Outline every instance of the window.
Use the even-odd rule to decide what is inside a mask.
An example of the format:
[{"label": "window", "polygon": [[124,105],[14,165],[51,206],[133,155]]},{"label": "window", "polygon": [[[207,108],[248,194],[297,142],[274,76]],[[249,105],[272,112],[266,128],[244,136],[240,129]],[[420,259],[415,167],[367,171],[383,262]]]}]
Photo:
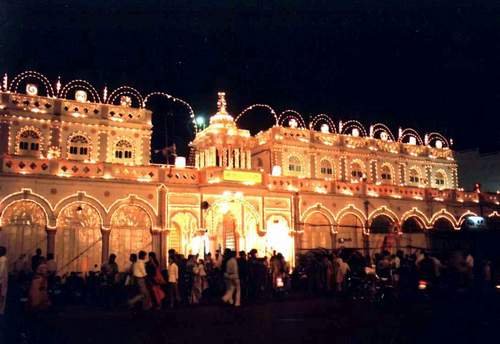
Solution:
[{"label": "window", "polygon": [[300,172],[302,171],[302,167],[300,161],[297,157],[292,156],[292,157],[289,158],[289,171],[294,172]]},{"label": "window", "polygon": [[391,171],[389,167],[390,166],[383,166],[382,169],[381,173],[381,177],[384,182],[390,182],[392,180],[392,176]]},{"label": "window", "polygon": [[132,159],[132,146],[128,141],[124,140],[120,140],[116,145],[115,150],[115,158],[123,160],[127,160]]},{"label": "window", "polygon": [[324,175],[330,176],[333,175],[333,170],[332,166],[330,162],[326,160],[322,160],[320,164],[320,172],[323,176]]},{"label": "window", "polygon": [[20,151],[24,151],[25,153],[30,152],[35,152],[39,151],[40,147],[40,138],[38,134],[33,130],[24,130],[20,135],[19,145],[19,149]]},{"label": "window", "polygon": [[363,177],[363,172],[361,167],[360,164],[356,163],[353,163],[351,166],[351,175],[354,180],[361,180]]},{"label": "window", "polygon": [[89,158],[90,147],[89,146],[89,140],[85,137],[82,135],[76,135],[71,138],[69,145],[69,150],[70,158],[80,160]]},{"label": "window", "polygon": [[411,169],[409,175],[409,180],[410,184],[418,184],[420,182],[420,178],[418,173],[415,169]]},{"label": "window", "polygon": [[444,173],[438,172],[435,176],[435,182],[436,186],[440,187],[444,187],[445,183],[445,178],[443,174]]}]

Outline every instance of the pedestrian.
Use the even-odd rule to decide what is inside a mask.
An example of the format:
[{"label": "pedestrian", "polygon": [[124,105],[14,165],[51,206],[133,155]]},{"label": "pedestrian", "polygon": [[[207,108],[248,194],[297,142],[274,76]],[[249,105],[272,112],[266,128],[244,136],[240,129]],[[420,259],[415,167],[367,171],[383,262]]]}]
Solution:
[{"label": "pedestrian", "polygon": [[166,283],[161,273],[159,262],[154,252],[148,252],[149,259],[146,265],[146,270],[148,277],[148,283],[155,306],[156,309],[160,309],[163,301],[166,295],[162,288]]},{"label": "pedestrian", "polygon": [[132,271],[134,282],[138,286],[139,293],[136,297],[132,298],[129,302],[130,305],[135,305],[138,301],[142,301],[142,310],[148,310],[152,307],[150,294],[146,283],[146,279],[147,275],[145,265],[146,251],[140,251],[138,255],[138,259],[132,266]]},{"label": "pedestrian", "polygon": [[116,292],[115,287],[118,274],[119,270],[118,265],[116,262],[116,255],[112,253],[109,257],[108,262],[102,264],[101,269],[101,281],[103,297],[102,301],[107,307],[113,306],[116,298]]},{"label": "pedestrian", "polygon": [[341,257],[337,257],[335,263],[335,271],[336,269],[335,276],[336,288],[337,292],[342,292],[346,274],[350,269],[348,264],[344,262],[342,258]]},{"label": "pedestrian", "polygon": [[4,246],[0,246],[0,316],[4,316],[6,304],[8,285],[8,262],[6,254],[7,254],[7,250]]},{"label": "pedestrian", "polygon": [[169,293],[170,303],[170,307],[173,308],[175,304],[180,302],[180,298],[178,286],[179,274],[179,269],[177,264],[176,264],[173,256],[169,256],[168,277]]},{"label": "pedestrian", "polygon": [[44,311],[49,308],[50,304],[48,293],[47,266],[45,259],[41,258],[37,263],[37,268],[33,277],[30,287],[28,297],[28,309],[32,312]]},{"label": "pedestrian", "polygon": [[200,302],[203,292],[206,288],[206,276],[207,276],[204,265],[204,262],[201,258],[198,262],[198,264],[193,267],[193,283],[191,295],[191,304],[197,304]]},{"label": "pedestrian", "polygon": [[226,282],[226,291],[222,299],[223,302],[239,307],[240,305],[241,293],[239,276],[238,271],[238,266],[237,261],[235,257],[235,252],[231,251],[230,249],[226,249],[224,255],[227,260],[225,266],[224,278]]},{"label": "pedestrian", "polygon": [[40,263],[43,259],[45,259],[42,255],[42,250],[39,248],[36,249],[36,253],[31,259],[31,267],[33,272],[36,273],[37,268]]}]

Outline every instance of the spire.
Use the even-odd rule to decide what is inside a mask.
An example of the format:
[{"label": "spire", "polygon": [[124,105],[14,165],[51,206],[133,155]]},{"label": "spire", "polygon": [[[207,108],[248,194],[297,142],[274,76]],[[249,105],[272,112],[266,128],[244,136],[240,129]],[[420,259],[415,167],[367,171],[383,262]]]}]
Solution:
[{"label": "spire", "polygon": [[226,93],[224,92],[218,92],[217,110],[216,114],[210,117],[210,124],[216,124],[220,126],[227,126],[234,127],[235,125],[233,117],[227,112],[227,103],[225,97]]},{"label": "spire", "polygon": [[228,114],[226,109],[227,105],[227,103],[225,97],[225,92],[218,92],[218,100],[217,105],[218,113],[221,114],[227,115]]}]

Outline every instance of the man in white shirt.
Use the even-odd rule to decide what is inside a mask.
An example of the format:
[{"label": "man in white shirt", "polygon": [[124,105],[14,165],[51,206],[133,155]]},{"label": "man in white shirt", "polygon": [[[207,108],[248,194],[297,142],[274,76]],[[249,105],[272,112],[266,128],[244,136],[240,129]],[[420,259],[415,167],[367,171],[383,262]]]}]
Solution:
[{"label": "man in white shirt", "polygon": [[4,315],[5,309],[7,296],[8,278],[8,264],[6,255],[7,251],[5,247],[0,246],[0,316]]},{"label": "man in white shirt", "polygon": [[140,251],[138,255],[138,260],[133,264],[132,269],[132,274],[135,281],[139,289],[139,294],[128,302],[133,305],[142,299],[142,310],[149,310],[152,306],[151,297],[148,289],[146,283],[145,279],[147,275],[145,265],[146,251]]},{"label": "man in white shirt", "polygon": [[169,293],[170,303],[170,307],[173,308],[175,303],[180,301],[178,286],[179,272],[178,267],[173,258],[174,257],[170,257],[169,259],[168,274]]},{"label": "man in white shirt", "polygon": [[[226,303],[233,304],[237,307],[241,306],[240,305],[241,292],[239,274],[237,261],[235,257],[235,252],[234,252],[226,248],[225,255],[227,260],[225,268],[224,276],[226,283],[227,288],[226,292],[222,298],[222,301]],[[235,298],[233,299],[235,291],[236,292]]]}]

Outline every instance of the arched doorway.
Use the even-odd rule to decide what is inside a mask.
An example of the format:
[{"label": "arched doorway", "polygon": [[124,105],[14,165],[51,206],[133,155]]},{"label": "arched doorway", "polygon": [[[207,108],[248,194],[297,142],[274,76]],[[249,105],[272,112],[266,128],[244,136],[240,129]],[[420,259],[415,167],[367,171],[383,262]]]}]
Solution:
[{"label": "arched doorway", "polygon": [[236,220],[234,216],[230,213],[223,214],[222,231],[222,248],[225,249],[237,250],[236,227]]},{"label": "arched doorway", "polygon": [[408,218],[403,222],[402,227],[402,233],[400,237],[400,247],[408,253],[414,252],[415,249],[427,249],[428,247],[426,236],[424,229],[424,225],[421,220],[416,217],[417,216],[413,216]]},{"label": "arched doorway", "polygon": [[363,221],[359,217],[352,213],[348,213],[339,218],[337,226],[337,239],[336,246],[339,247],[363,249],[363,227],[364,229]]},{"label": "arched doorway", "polygon": [[286,218],[280,215],[273,215],[268,218],[266,224],[267,230],[265,238],[266,246],[266,255],[269,256],[276,250],[276,253],[280,253],[284,256],[286,261],[293,263],[293,241],[290,235],[290,231],[288,222]]},{"label": "arched doorway", "polygon": [[332,225],[329,220],[325,215],[320,212],[314,212],[308,216],[305,220],[304,227],[304,232],[301,238],[301,249],[304,250],[319,248],[332,249],[332,230],[331,232]]},{"label": "arched doorway", "polygon": [[391,252],[396,249],[396,237],[397,233],[395,233],[394,228],[394,222],[388,215],[381,214],[372,219],[370,226],[370,233],[369,238],[370,248],[375,252],[379,252],[383,250],[387,250]]},{"label": "arched doorway", "polygon": [[60,273],[75,271],[80,272],[87,272],[95,269],[99,269],[101,264],[102,245],[101,230],[101,221],[100,216],[97,210],[89,204],[82,202],[77,202],[67,205],[59,214],[57,220],[56,245],[56,254],[55,256]]},{"label": "arched doorway", "polygon": [[458,235],[459,233],[455,231],[452,222],[448,218],[444,217],[439,217],[434,221],[433,226],[429,233],[431,248],[435,252],[448,252],[452,250],[459,249],[461,248],[462,244]]},{"label": "arched doorway", "polygon": [[129,265],[129,255],[132,253],[137,253],[142,250],[148,252],[152,251],[151,221],[147,213],[140,207],[132,205],[124,205],[117,209],[112,216],[111,221],[110,244],[109,252],[117,255],[117,263],[121,271]]},{"label": "arched doorway", "polygon": [[202,245],[205,241],[200,242],[200,240],[196,238],[198,234],[198,222],[195,216],[189,212],[183,211],[175,213],[171,220],[171,230],[168,237],[168,245],[169,249],[173,249],[177,252],[184,255],[193,254],[203,254],[204,249]]},{"label": "arched doorway", "polygon": [[[41,206],[36,203],[31,201],[24,200],[12,203],[5,209],[2,215],[2,221],[3,225],[0,231],[0,246],[7,247],[7,254],[9,265],[9,269],[13,269],[24,261],[30,261],[29,259],[35,252],[36,248],[41,248],[44,255],[46,254],[46,249],[47,245],[46,241],[47,237],[46,230],[46,219],[45,214]],[[21,255],[27,255],[22,258]]]}]

